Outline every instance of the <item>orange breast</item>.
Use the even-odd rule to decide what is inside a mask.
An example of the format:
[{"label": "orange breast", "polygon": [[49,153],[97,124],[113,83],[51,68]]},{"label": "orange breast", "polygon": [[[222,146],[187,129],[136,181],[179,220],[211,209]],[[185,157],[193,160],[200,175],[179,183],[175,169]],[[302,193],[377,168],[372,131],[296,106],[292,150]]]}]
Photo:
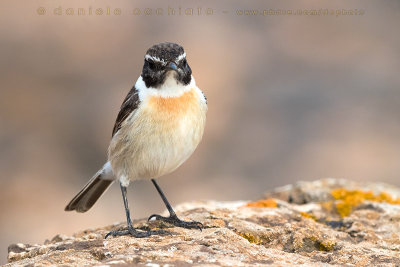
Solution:
[{"label": "orange breast", "polygon": [[154,109],[154,111],[161,113],[159,114],[165,113],[174,114],[175,116],[180,115],[185,115],[189,112],[194,111],[194,109],[198,108],[199,102],[198,95],[193,88],[191,91],[185,92],[182,96],[178,97],[150,97],[148,104],[149,108]]}]

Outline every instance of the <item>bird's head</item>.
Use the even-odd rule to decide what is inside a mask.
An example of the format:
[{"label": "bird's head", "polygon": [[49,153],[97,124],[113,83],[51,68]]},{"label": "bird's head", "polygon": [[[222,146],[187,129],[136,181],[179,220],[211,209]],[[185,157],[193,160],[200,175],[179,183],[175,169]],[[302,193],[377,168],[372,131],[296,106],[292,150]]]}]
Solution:
[{"label": "bird's head", "polygon": [[174,43],[161,43],[153,46],[147,50],[145,57],[142,75],[143,80],[148,88],[159,88],[168,83],[175,83],[178,85],[188,85],[191,81],[191,76],[192,72],[186,60],[186,54],[182,46]]}]

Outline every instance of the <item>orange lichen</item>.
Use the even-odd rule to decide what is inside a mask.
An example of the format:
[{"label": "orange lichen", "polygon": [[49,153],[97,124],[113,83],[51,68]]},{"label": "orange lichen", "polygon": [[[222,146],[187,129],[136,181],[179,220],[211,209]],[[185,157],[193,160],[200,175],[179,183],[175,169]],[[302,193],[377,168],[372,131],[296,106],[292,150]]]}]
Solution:
[{"label": "orange lichen", "polygon": [[327,212],[330,213],[332,212],[334,208],[333,201],[327,201],[325,202],[321,202],[320,204],[323,209]]},{"label": "orange lichen", "polygon": [[330,192],[336,201],[337,199],[336,208],[337,212],[343,217],[349,216],[353,209],[353,208],[365,201],[383,202],[393,204],[400,204],[400,198],[395,199],[389,194],[383,192],[377,195],[375,195],[370,191],[367,192],[359,190],[349,190],[342,188],[338,188],[340,189],[335,189]]},{"label": "orange lichen", "polygon": [[246,207],[262,207],[275,208],[277,207],[277,203],[274,199],[270,198],[269,199],[259,200],[255,202],[251,202],[246,205]]},{"label": "orange lichen", "polygon": [[316,216],[313,215],[306,212],[300,212],[300,213],[303,217],[311,219],[315,221],[317,221],[317,220]]}]

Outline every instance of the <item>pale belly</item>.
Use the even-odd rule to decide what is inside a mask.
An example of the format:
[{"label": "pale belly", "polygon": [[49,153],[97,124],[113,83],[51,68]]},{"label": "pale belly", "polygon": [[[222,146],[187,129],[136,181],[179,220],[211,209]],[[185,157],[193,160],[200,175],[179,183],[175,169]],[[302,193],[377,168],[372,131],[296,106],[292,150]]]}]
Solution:
[{"label": "pale belly", "polygon": [[[109,149],[109,159],[115,175],[122,180],[132,180],[158,178],[173,171],[189,158],[199,143],[202,137],[205,124],[206,105],[197,101],[196,102],[181,106],[170,103],[158,102],[146,105],[146,108],[139,108],[135,114],[127,119],[119,131],[112,140]],[[173,109],[167,105],[173,105]]]}]

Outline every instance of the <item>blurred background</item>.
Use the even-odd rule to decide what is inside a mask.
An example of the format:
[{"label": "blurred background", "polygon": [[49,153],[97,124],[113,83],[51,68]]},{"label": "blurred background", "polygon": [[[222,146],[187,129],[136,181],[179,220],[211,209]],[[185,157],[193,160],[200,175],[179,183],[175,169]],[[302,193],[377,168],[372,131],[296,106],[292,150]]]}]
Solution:
[{"label": "blurred background", "polygon": [[[3,0],[0,5],[0,263],[6,263],[7,245],[18,242],[29,243],[42,242],[58,233],[71,234],[82,229],[98,227],[126,220],[119,188],[114,185],[89,212],[82,214],[64,212],[65,205],[104,163],[113,125],[123,99],[140,75],[145,52],[152,44],[167,41],[183,44],[198,85],[207,94],[209,105],[208,120],[203,140],[195,153],[181,168],[159,181],[171,203],[203,199],[229,200],[256,199],[266,190],[301,180],[313,180],[328,177],[345,178],[362,181],[380,181],[399,185],[400,161],[400,48],[399,21],[400,1],[233,1],[150,1],[143,3],[130,0],[62,1],[25,1]],[[141,218],[165,209],[151,182],[134,182],[128,191],[133,218]],[[302,15],[269,14],[270,10],[305,10]],[[303,14],[311,9],[330,11],[326,15]],[[267,11],[267,15],[253,15],[252,10]]]}]

